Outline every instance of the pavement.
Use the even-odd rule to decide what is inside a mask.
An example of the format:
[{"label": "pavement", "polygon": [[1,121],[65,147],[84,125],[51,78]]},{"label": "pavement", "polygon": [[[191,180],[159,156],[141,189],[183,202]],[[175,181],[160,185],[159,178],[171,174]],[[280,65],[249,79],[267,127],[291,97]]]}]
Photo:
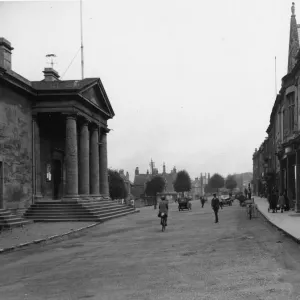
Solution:
[{"label": "pavement", "polygon": [[193,300],[235,300],[252,299],[269,300],[273,299],[292,300],[300,300],[300,246],[277,230],[261,217],[250,220],[245,216],[245,210],[235,201],[232,207],[227,206],[220,210],[219,223],[215,224],[212,210],[208,202],[202,209],[199,201],[192,201],[192,211],[178,211],[177,204],[171,204],[168,225],[165,232],[161,231],[160,221],[153,207],[142,209],[139,213],[112,220],[89,229],[77,237],[47,245],[33,245],[20,251],[0,255],[0,300],[14,300],[18,299],[35,300],[77,300],[81,299],[102,300],[161,300]]},{"label": "pavement", "polygon": [[293,211],[284,211],[282,214],[279,210],[277,213],[268,212],[268,210],[269,204],[266,198],[254,197],[254,200],[257,205],[259,210],[267,220],[271,223],[276,227],[284,232],[295,240],[295,241],[300,242],[300,213],[297,213]]},{"label": "pavement", "polygon": [[60,235],[65,234],[72,231],[75,231],[81,228],[90,226],[96,223],[91,222],[50,222],[48,223],[33,223],[20,227],[13,228],[8,230],[4,230],[0,232],[0,249],[4,249],[8,248],[15,247],[21,244],[26,244],[35,241],[35,240],[46,239],[55,235]]}]

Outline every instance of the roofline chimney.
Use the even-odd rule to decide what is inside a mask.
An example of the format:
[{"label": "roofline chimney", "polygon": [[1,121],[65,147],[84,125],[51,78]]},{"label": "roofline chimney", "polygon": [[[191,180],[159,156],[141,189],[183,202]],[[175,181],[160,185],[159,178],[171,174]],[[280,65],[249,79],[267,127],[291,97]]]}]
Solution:
[{"label": "roofline chimney", "polygon": [[60,76],[59,75],[57,71],[52,68],[45,68],[43,72],[44,74],[44,81],[59,81]]},{"label": "roofline chimney", "polygon": [[5,38],[1,37],[0,40],[0,67],[1,67],[7,70],[11,70],[11,51],[15,48],[11,47],[11,43],[7,40]]}]

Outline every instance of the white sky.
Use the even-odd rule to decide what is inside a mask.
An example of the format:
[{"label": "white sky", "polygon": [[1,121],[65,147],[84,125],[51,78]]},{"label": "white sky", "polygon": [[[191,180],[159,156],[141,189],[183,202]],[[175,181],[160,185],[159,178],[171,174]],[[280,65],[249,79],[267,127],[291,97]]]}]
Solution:
[{"label": "white sky", "polygon": [[[136,165],[145,174],[152,157],[160,171],[165,161],[168,173],[176,164],[177,170],[186,169],[193,178],[204,172],[227,174],[252,171],[252,154],[265,138],[271,111],[275,98],[275,55],[277,59],[277,91],[287,70],[289,31],[292,1],[272,0],[216,0],[212,1],[190,0],[85,0],[83,4],[83,14],[85,77],[100,77],[103,83],[116,115],[108,124],[111,129],[108,139],[108,153],[109,167],[128,170],[132,181]],[[30,80],[43,80],[43,67],[49,67],[45,55],[51,53],[57,54],[55,69],[62,75],[80,47],[80,1],[74,1],[25,2],[0,2],[0,36],[9,40],[14,48],[12,60],[13,70]],[[80,52],[62,79],[81,79]],[[300,24],[300,1],[296,1],[296,19],[298,10]]]}]

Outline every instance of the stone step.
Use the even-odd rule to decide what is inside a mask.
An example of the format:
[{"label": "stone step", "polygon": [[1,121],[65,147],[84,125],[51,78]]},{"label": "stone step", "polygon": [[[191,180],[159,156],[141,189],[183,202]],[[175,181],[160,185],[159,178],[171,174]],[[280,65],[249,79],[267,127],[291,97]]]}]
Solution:
[{"label": "stone step", "polygon": [[76,219],[66,218],[48,219],[47,218],[39,219],[35,219],[34,222],[77,222],[88,222],[92,221],[97,222],[103,222],[112,219],[124,216],[135,213],[135,210],[131,210],[133,211],[122,212],[124,213],[115,214],[101,218],[93,218],[95,219],[89,218]]},{"label": "stone step", "polygon": [[[128,208],[131,209],[131,207],[126,207],[122,206],[124,207],[116,207],[110,208],[112,207],[106,208],[91,208],[83,209],[85,208],[77,209],[67,209],[63,210],[57,209],[41,209],[43,208],[29,209],[27,210],[24,215],[32,214],[36,213],[43,214],[73,214],[71,215],[78,214],[82,214],[82,211],[86,211],[95,214],[110,211],[116,211],[123,210]],[[0,218],[1,220],[1,216]]]},{"label": "stone step", "polygon": [[13,221],[17,219],[17,220],[21,220],[23,219],[14,215],[8,215],[10,216],[1,217],[0,215],[0,222],[6,222]]},{"label": "stone step", "polygon": [[49,219],[62,218],[100,218],[115,214],[118,214],[124,212],[131,211],[134,209],[121,209],[123,210],[113,211],[109,211],[102,213],[95,214],[83,212],[80,214],[67,214],[47,213],[38,213],[26,214],[24,217],[27,219],[41,219],[45,218]]},{"label": "stone step", "polygon": [[28,209],[31,210],[48,210],[65,211],[74,210],[72,211],[81,210],[84,208],[93,209],[112,209],[125,207],[129,207],[131,206],[119,205],[85,205],[79,204],[76,206],[32,206]]},{"label": "stone step", "polygon": [[77,205],[92,206],[123,206],[122,204],[107,202],[108,203],[96,202],[80,202],[76,203],[71,203],[67,204],[63,203],[60,204],[56,203],[36,203],[30,206],[33,207],[56,207],[61,208],[68,207],[66,208],[73,207],[80,207]]},{"label": "stone step", "polygon": [[30,224],[31,223],[33,222],[30,220],[18,219],[20,220],[16,220],[12,222],[7,223],[5,222],[1,222],[0,220],[0,228],[12,228],[21,226]]},{"label": "stone step", "polygon": [[101,201],[93,199],[88,199],[84,200],[80,199],[77,201],[65,202],[47,201],[39,202],[34,204],[25,212],[24,217],[31,220],[38,221],[44,221],[46,222],[50,220],[52,221],[75,220],[73,221],[80,220],[98,221],[102,218],[109,218],[114,215],[124,214],[135,210],[130,206],[124,205],[108,200]]}]

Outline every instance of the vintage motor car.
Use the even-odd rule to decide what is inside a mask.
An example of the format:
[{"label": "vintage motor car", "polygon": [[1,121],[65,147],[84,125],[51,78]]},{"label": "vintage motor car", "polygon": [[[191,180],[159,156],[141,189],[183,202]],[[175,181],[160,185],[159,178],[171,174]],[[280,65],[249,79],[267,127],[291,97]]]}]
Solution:
[{"label": "vintage motor car", "polygon": [[185,198],[179,198],[178,201],[178,208],[179,212],[181,210],[188,209],[186,210],[191,210],[192,206],[190,200],[191,199]]},{"label": "vintage motor car", "polygon": [[222,194],[220,198],[221,202],[222,200],[223,205],[227,205],[232,206],[232,199],[230,195],[228,194]]}]

